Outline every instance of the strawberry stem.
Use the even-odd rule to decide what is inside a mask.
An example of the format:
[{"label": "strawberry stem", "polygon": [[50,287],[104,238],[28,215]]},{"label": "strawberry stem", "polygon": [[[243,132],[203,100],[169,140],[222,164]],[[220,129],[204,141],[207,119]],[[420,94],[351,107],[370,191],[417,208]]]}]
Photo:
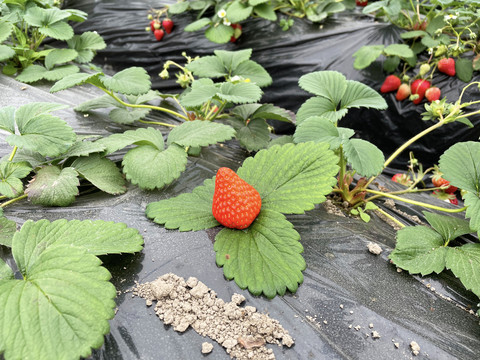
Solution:
[{"label": "strawberry stem", "polygon": [[459,209],[450,209],[444,208],[426,203],[421,202],[413,200],[407,199],[388,193],[384,193],[382,192],[369,189],[366,189],[365,191],[376,195],[388,197],[393,199],[414,205],[416,205],[444,212],[451,213],[457,213],[465,211],[468,207],[464,207]]},{"label": "strawberry stem", "polygon": [[28,195],[26,194],[24,194],[18,197],[5,202],[0,205],[1,208],[3,208],[17,201],[22,200],[22,199],[27,198]]},{"label": "strawberry stem", "polygon": [[394,222],[398,225],[403,228],[406,226],[397,219],[392,216],[383,210],[379,208],[375,210],[376,211],[380,212],[382,215],[386,217],[390,220]]},{"label": "strawberry stem", "polygon": [[[175,116],[185,120],[185,121],[189,121],[188,117],[185,116],[179,113],[169,109],[161,107],[151,105],[139,104],[130,104],[125,102],[115,95],[113,92],[101,87],[99,88],[109,95],[122,105],[133,108],[145,108],[159,111],[168,113]],[[172,125],[166,125],[164,126],[168,126],[172,127]]]},{"label": "strawberry stem", "polygon": [[10,163],[13,159],[15,155],[18,148],[19,147],[15,146],[14,147],[8,159],[8,160]]}]

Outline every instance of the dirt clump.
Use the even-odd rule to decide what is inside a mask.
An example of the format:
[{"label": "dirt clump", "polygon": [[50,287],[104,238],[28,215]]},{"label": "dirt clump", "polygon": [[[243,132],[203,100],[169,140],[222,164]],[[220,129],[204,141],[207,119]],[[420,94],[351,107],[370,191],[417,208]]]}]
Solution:
[{"label": "dirt clump", "polygon": [[271,318],[265,314],[258,313],[255,307],[251,306],[239,307],[245,300],[244,295],[234,294],[230,303],[218,298],[215,292],[197,279],[192,277],[186,280],[172,273],[168,273],[151,282],[137,285],[133,290],[133,294],[145,298],[147,305],[156,300],[155,312],[164,323],[172,326],[175,331],[184,332],[190,327],[203,336],[207,336],[222,345],[231,358],[242,360],[271,360],[275,359],[273,351],[264,346],[268,343],[291,347],[294,343],[293,339],[277,320]]}]

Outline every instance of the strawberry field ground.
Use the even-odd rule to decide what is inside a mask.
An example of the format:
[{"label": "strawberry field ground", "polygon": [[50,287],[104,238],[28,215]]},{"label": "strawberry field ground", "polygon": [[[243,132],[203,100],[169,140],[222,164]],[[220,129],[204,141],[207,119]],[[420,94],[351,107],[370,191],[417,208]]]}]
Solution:
[{"label": "strawberry field ground", "polygon": [[[5,207],[4,216],[19,228],[28,221],[95,220],[125,224],[143,238],[143,249],[138,250],[138,235],[116,235],[124,246],[96,252],[112,276],[111,281],[117,291],[115,312],[103,342],[96,342],[90,359],[228,359],[228,355],[219,344],[201,336],[191,329],[181,333],[162,323],[144,299],[132,295],[132,289],[139,283],[153,281],[163,274],[172,273],[185,278],[196,277],[227,302],[235,292],[245,296],[246,304],[278,321],[296,341],[292,348],[269,345],[277,359],[474,359],[480,351],[480,329],[477,311],[478,297],[449,271],[422,276],[398,270],[388,257],[396,245],[397,231],[372,211],[368,224],[353,216],[342,217],[331,213],[324,204],[317,204],[312,211],[287,213],[286,218],[300,235],[306,267],[296,292],[277,296],[252,295],[253,286],[243,290],[233,281],[227,280],[223,269],[214,263],[219,251],[213,244],[224,230],[219,227],[195,231],[177,231],[174,226],[160,225],[145,216],[147,205],[190,193],[214,176],[220,167],[227,167],[251,177],[252,162],[243,164],[251,154],[234,139],[202,148],[198,156],[189,156],[183,174],[160,189],[142,189],[131,180],[133,172],[122,175],[129,179],[124,193],[114,195],[98,189],[111,189],[92,175],[82,180],[75,201],[66,207],[36,205],[26,199]],[[347,79],[359,81],[378,91],[385,77],[379,63],[361,71],[353,69],[353,54],[363,45],[395,43],[399,38],[399,31],[385,23],[375,22],[357,9],[336,15],[320,25],[298,19],[288,32],[280,31],[278,25],[261,19],[251,19],[243,23],[243,33],[236,43],[221,45],[210,42],[200,33],[187,33],[180,30],[193,20],[189,13],[174,18],[176,29],[158,42],[145,30],[147,8],[162,6],[142,1],[67,1],[63,7],[79,9],[89,14],[88,20],[75,26],[75,32],[99,31],[108,45],[93,60],[110,76],[132,66],[145,68],[151,76],[153,88],[167,94],[180,91],[174,75],[166,81],[157,77],[166,60],[182,63],[184,50],[191,56],[209,56],[216,49],[230,50],[253,49],[251,59],[262,65],[274,79],[272,85],[263,89],[262,103],[271,103],[295,113],[311,95],[299,87],[298,78],[314,71],[333,70],[343,73]],[[73,108],[104,93],[88,83],[51,93],[52,83],[45,81],[27,84],[0,74],[0,108],[10,106],[18,109],[29,103],[51,103],[68,105],[54,113],[72,127],[77,136],[102,138],[151,125],[113,123],[107,110],[101,109],[82,114]],[[352,109],[340,124],[355,130],[356,136],[376,144],[387,156],[405,141],[426,127],[420,119],[424,105],[395,101],[394,94],[385,94],[388,110]],[[475,127],[469,128],[456,122],[443,127],[409,147],[424,164],[437,163],[440,155],[454,143],[479,139],[479,115],[469,117]],[[415,215],[428,224],[420,206],[397,202],[395,211],[381,199],[374,202],[381,210],[409,227],[417,224]],[[375,180],[377,187],[397,191],[405,188],[389,179],[395,172],[405,171],[408,155],[407,150]],[[0,347],[6,359],[23,358],[22,351],[8,346],[9,329],[17,329],[15,320],[4,316]],[[15,279],[22,279],[25,269],[18,265],[20,240],[17,235],[12,256],[11,246],[0,246],[1,259],[15,270]],[[444,96],[455,101],[465,83],[443,75],[438,80]],[[459,208],[422,192],[406,195],[408,199],[448,209]],[[147,115],[146,120],[166,124],[179,124],[172,116],[156,111]],[[285,122],[272,121],[278,135],[292,135],[296,127]],[[122,160],[133,147],[126,146],[108,156],[120,169]],[[8,157],[13,149],[2,132],[0,156]],[[463,235],[455,244],[473,244],[478,242],[478,235]],[[213,343],[213,351],[207,355],[200,354],[204,340]],[[9,236],[8,224],[2,221],[2,245]],[[369,243],[379,245],[383,250],[378,256],[368,250]],[[480,93],[476,87],[468,93],[468,100],[478,99]],[[57,358],[79,358],[66,351],[57,353]],[[162,128],[168,148],[173,148],[166,131]],[[24,339],[27,344],[37,344],[37,337]],[[413,354],[412,341],[420,346],[418,354]],[[452,216],[462,220],[466,217],[461,213]],[[95,239],[95,233],[86,233],[85,237]],[[5,276],[4,268],[0,267],[1,279]],[[281,157],[278,163],[290,160]]]}]

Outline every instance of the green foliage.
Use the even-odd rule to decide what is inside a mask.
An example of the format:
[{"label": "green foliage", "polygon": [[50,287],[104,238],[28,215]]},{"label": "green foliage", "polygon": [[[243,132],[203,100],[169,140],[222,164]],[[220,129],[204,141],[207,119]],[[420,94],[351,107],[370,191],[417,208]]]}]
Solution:
[{"label": "green foliage", "polygon": [[303,248],[299,241],[301,236],[293,229],[293,225],[280,213],[270,210],[262,210],[251,226],[244,231],[226,228],[222,229],[215,239],[214,248],[216,252],[216,262],[218,266],[223,266],[225,277],[230,280],[234,279],[239,287],[243,289],[247,288],[253,295],[264,295],[269,298],[274,298],[277,294],[284,295],[287,289],[292,293],[296,292],[298,285],[303,282],[302,272],[306,267],[305,261],[301,255]]},{"label": "green foliage", "polygon": [[317,96],[306,101],[300,108],[297,113],[297,124],[299,125],[305,120],[312,116],[320,116],[328,118],[335,123],[347,114],[349,108],[355,108],[364,107],[382,110],[388,108],[385,100],[375,91],[369,87],[359,82],[348,80],[341,74],[335,71],[322,71],[320,72],[315,72],[304,75],[299,79],[299,84],[301,88]]},{"label": "green foliage", "polygon": [[459,236],[472,232],[467,221],[446,216],[424,212],[426,218],[432,227],[420,226],[404,228],[398,231],[396,249],[388,256],[396,265],[413,273],[419,273],[424,276],[433,272],[440,273],[446,268],[451,270],[455,276],[459,278],[465,287],[480,297],[480,243],[469,243],[459,246],[448,246],[451,240]]},{"label": "green foliage", "polygon": [[32,171],[32,169],[27,162],[12,162],[4,161],[0,163],[0,194],[7,197],[12,198],[21,195],[23,192],[23,182],[20,180],[24,178]]},{"label": "green foliage", "polygon": [[[0,64],[4,74],[12,75],[17,74],[17,79],[22,82],[31,83],[41,80],[56,81],[79,71],[79,67],[71,62],[86,63],[92,60],[97,50],[103,49],[106,45],[100,35],[94,32],[89,32],[75,36],[72,26],[67,22],[72,21],[84,21],[87,16],[85,12],[73,9],[60,9],[46,2],[38,1],[19,2],[13,1],[6,1],[3,5],[0,21],[0,43],[5,42],[5,44],[0,46]],[[62,49],[42,49],[43,43],[48,37],[57,40],[67,41],[68,48]]]},{"label": "green foliage", "polygon": [[67,167],[62,169],[53,165],[49,165],[37,171],[34,179],[29,185],[25,191],[32,203],[47,206],[67,206],[74,202],[75,198],[78,194],[78,187],[80,184],[75,169],[71,167]]},{"label": "green foliage", "polygon": [[[11,247],[12,245],[12,240],[14,235],[16,231],[16,223],[13,221],[6,218],[2,216],[0,216],[0,243],[1,245]],[[0,280],[4,277],[1,272],[2,271],[0,268]],[[7,265],[7,267],[11,272],[11,270]]]},{"label": "green foliage", "polygon": [[15,279],[12,271],[4,261],[0,259],[0,304],[6,315],[0,318],[0,348],[6,360],[30,357],[38,359],[90,357],[92,348],[99,348],[103,343],[105,334],[109,332],[109,321],[114,315],[116,290],[109,280],[111,276],[95,255],[141,251],[143,241],[137,230],[126,228],[125,224],[117,224],[101,221],[73,221],[59,220],[52,223],[45,220],[34,222],[28,220],[12,238],[12,251],[16,264],[22,275],[22,279]]},{"label": "green foliage", "polygon": [[453,185],[465,191],[464,197],[465,203],[468,206],[466,215],[470,220],[470,227],[476,231],[480,231],[480,174],[478,170],[480,167],[480,143],[471,141],[458,143],[449,148],[440,158],[439,164],[444,178],[449,181]]},{"label": "green foliage", "polygon": [[[293,24],[293,18],[305,18],[314,23],[322,22],[331,15],[344,11],[346,7],[342,1],[332,0],[322,0],[308,1],[304,0],[296,1],[277,0],[273,1],[265,0],[251,0],[247,1],[239,0],[215,1],[191,0],[181,0],[175,3],[167,5],[163,8],[148,11],[154,18],[159,19],[167,12],[169,17],[174,17],[189,12],[196,12],[195,20],[183,29],[188,32],[192,32],[204,30],[206,38],[213,42],[222,44],[230,42],[233,35],[237,39],[241,34],[241,29],[233,27],[250,18],[262,18],[271,21],[276,21],[280,18],[279,24],[284,30],[288,30]],[[289,16],[287,21],[281,15]]]},{"label": "green foliage", "polygon": [[[247,230],[224,229],[217,235],[214,248],[217,253],[217,264],[224,267],[224,274],[229,279],[234,279],[241,288],[247,288],[254,294],[258,295],[262,293],[271,298],[278,294],[283,295],[287,289],[293,293],[303,280],[302,272],[305,268],[305,262],[300,253],[304,250],[299,242],[299,235],[281,213],[302,213],[313,208],[315,203],[323,202],[326,196],[332,189],[338,169],[336,165],[338,160],[328,148],[328,144],[315,144],[312,142],[295,145],[289,144],[282,146],[275,145],[267,150],[260,150],[255,157],[247,159],[237,173],[243,179],[256,188],[262,198],[262,209],[260,214]],[[214,189],[214,179],[205,181],[204,185],[196,188],[189,194],[182,194],[174,198],[151,203],[147,206],[146,216],[169,229],[178,229],[185,231],[206,229],[219,225],[212,214],[212,205]]]}]

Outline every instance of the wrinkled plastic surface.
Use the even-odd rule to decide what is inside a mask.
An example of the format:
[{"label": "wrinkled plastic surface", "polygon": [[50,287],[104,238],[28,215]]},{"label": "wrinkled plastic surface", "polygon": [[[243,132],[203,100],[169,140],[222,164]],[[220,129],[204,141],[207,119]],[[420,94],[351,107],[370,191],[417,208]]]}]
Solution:
[{"label": "wrinkled plastic surface", "polygon": [[[349,79],[363,82],[378,91],[385,77],[380,60],[366,69],[360,71],[353,68],[353,53],[364,45],[392,44],[401,42],[399,29],[389,24],[374,22],[373,18],[360,13],[360,9],[338,14],[321,25],[310,23],[304,20],[296,20],[294,26],[285,33],[277,24],[261,19],[250,19],[244,22],[241,36],[235,44],[230,43],[221,45],[207,41],[202,31],[189,33],[182,29],[195,19],[193,12],[174,16],[175,28],[171,34],[166,34],[160,43],[156,41],[151,33],[144,32],[148,25],[147,12],[150,7],[160,8],[174,0],[137,1],[115,0],[100,1],[88,0],[67,0],[64,7],[78,8],[90,14],[87,21],[77,26],[77,31],[96,30],[103,36],[109,46],[100,52],[94,61],[111,66],[117,71],[130,66],[142,66],[151,74],[154,87],[165,93],[180,91],[172,71],[170,80],[161,80],[158,75],[167,59],[184,64],[183,51],[192,56],[203,56],[212,54],[215,49],[235,50],[253,48],[252,58],[264,67],[272,76],[274,84],[264,89],[265,93],[261,101],[296,111],[304,101],[312,96],[298,87],[298,79],[303,75],[313,71],[334,70],[341,72]],[[340,125],[355,129],[359,137],[375,144],[387,155],[391,154],[403,143],[434,123],[422,121],[420,114],[425,111],[423,104],[415,105],[407,100],[401,102],[395,101],[395,92],[384,95],[389,107],[386,111],[352,109]],[[426,167],[438,162],[439,156],[452,145],[459,141],[476,140],[480,137],[480,126],[471,129],[458,122],[441,128],[412,145],[410,149]],[[462,81],[439,73],[434,78],[433,85],[438,86],[449,101],[456,101],[465,85]],[[480,97],[480,91],[475,87],[471,87],[464,98],[465,102]],[[275,123],[277,133],[292,133],[294,128],[283,123]],[[399,168],[409,159],[407,151],[390,165]],[[470,118],[475,125],[480,124],[480,115]],[[473,80],[480,80],[479,75]]]},{"label": "wrinkled plastic surface", "polygon": [[[133,255],[102,256],[102,260],[113,275],[112,281],[120,293],[117,299],[118,311],[111,323],[111,332],[105,338],[105,345],[93,354],[93,359],[202,359],[201,343],[207,340],[190,329],[181,335],[162,323],[143,299],[134,297],[128,291],[137,282],[151,281],[170,271],[184,277],[194,276],[216,291],[219,297],[228,300],[233,293],[241,293],[247,298],[246,303],[278,320],[297,341],[292,349],[272,347],[277,359],[411,359],[409,343],[415,340],[421,347],[420,359],[475,359],[480,352],[480,328],[478,319],[458,306],[476,308],[479,299],[469,292],[448,272],[422,279],[398,272],[386,257],[394,246],[395,232],[375,216],[368,224],[352,218],[342,218],[328,214],[322,206],[304,215],[287,216],[301,236],[307,268],[304,274],[305,280],[296,293],[269,300],[263,297],[255,297],[224,278],[222,269],[216,266],[212,243],[217,229],[194,232],[169,231],[147,219],[144,214],[146,205],[150,202],[172,197],[191,190],[213,175],[219,167],[226,166],[237,169],[247,154],[232,142],[223,147],[214,146],[204,150],[198,158],[190,158],[187,169],[180,179],[163,190],[147,191],[131,186],[125,195],[113,196],[98,192],[80,195],[72,206],[65,208],[43,208],[24,201],[6,208],[5,215],[20,225],[28,219],[97,219],[122,222],[139,230],[145,240],[145,250]],[[17,107],[31,101],[47,101],[75,105],[94,96],[98,92],[89,87],[79,87],[54,94],[48,94],[49,85],[27,86],[0,75],[0,106],[12,105]],[[70,108],[56,112],[79,133],[107,135],[130,128],[114,125],[101,115],[85,117]],[[207,359],[228,359],[229,355],[215,342],[214,349]],[[385,250],[379,257],[369,253],[365,245],[371,241],[378,244]],[[7,155],[10,151],[1,134],[0,156]],[[12,259],[8,248],[0,247],[2,257],[12,264]],[[430,283],[439,293],[452,299],[447,301],[427,288]],[[423,194],[415,198],[440,204],[437,200]],[[375,329],[382,337],[374,340],[370,334]],[[308,321],[307,316],[317,318],[315,323]],[[399,343],[399,349],[394,347],[394,341]]]}]

